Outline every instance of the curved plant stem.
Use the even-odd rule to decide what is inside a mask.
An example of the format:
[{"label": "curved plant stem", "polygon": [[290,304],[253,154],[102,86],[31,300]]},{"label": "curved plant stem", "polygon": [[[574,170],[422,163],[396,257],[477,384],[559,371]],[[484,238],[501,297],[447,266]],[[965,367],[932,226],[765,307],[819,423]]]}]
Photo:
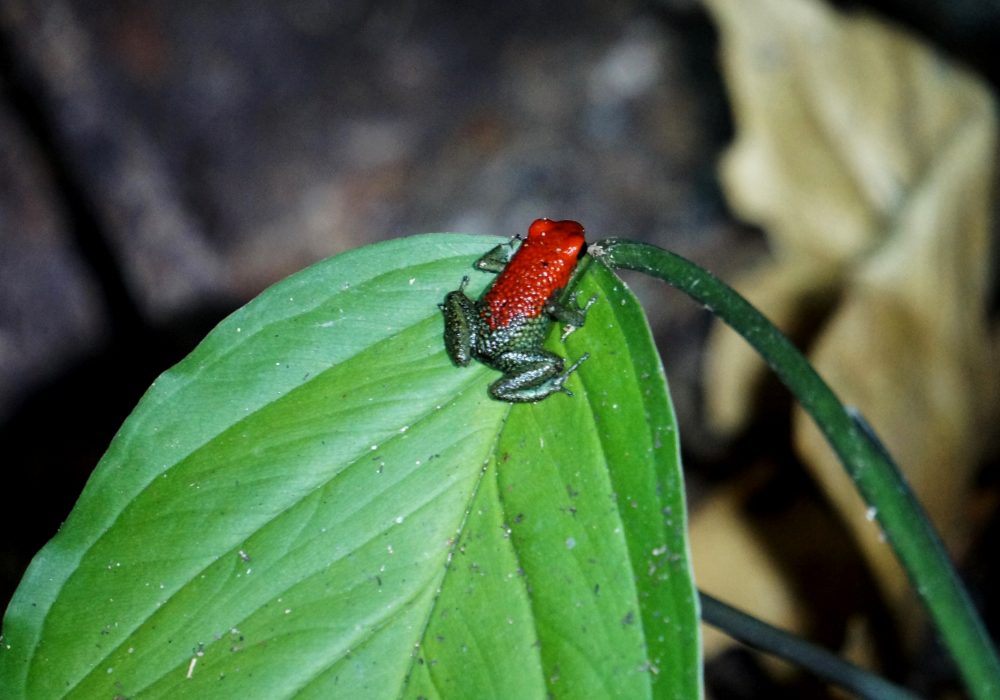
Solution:
[{"label": "curved plant stem", "polygon": [[608,239],[591,244],[588,252],[612,268],[631,269],[657,277],[691,296],[741,334],[762,356],[816,422],[874,514],[935,623],[972,696],[984,700],[1000,697],[1000,661],[989,637],[955,571],[940,540],[902,475],[877,439],[857,413],[847,409],[792,343],[744,298],[708,272],[684,258],[648,244],[619,239]]},{"label": "curved plant stem", "polygon": [[701,591],[700,600],[703,622],[718,628],[734,638],[750,646],[782,658],[810,671],[821,678],[850,691],[864,698],[876,698],[880,700],[916,700],[916,696],[902,688],[841,659],[836,655],[749,615]]}]

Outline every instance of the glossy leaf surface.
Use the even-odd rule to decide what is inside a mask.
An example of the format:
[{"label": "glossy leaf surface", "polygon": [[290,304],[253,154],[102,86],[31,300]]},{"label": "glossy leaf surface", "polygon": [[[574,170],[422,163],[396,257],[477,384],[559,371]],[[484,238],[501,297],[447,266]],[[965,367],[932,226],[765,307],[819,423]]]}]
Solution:
[{"label": "glossy leaf surface", "polygon": [[485,388],[497,373],[478,364],[456,369],[444,354],[438,301],[468,273],[476,295],[490,279],[470,264],[497,239],[432,234],[367,247],[324,261],[275,286],[219,325],[188,358],[158,379],[122,427],[59,535],[38,554],[6,614],[0,662],[0,685],[10,697],[542,697],[547,696],[695,697],[700,693],[697,611],[688,558],[677,436],[660,364],[640,310],[620,280],[596,263],[582,279],[583,294],[599,294],[585,327],[552,347],[569,358],[592,354],[568,384],[577,396],[556,395],[537,404],[513,406],[488,399]]}]

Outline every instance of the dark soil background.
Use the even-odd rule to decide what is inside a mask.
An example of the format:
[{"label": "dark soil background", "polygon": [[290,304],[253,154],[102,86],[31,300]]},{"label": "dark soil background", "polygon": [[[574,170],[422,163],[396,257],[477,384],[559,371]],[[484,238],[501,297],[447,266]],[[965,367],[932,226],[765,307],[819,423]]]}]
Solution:
[{"label": "dark soil background", "polygon": [[[731,219],[715,176],[716,159],[731,137],[731,118],[717,64],[714,29],[697,2],[422,2],[294,0],[283,2],[172,3],[165,0],[1,0],[0,13],[0,488],[5,516],[0,543],[0,602],[5,605],[33,554],[55,533],[116,430],[154,377],[185,355],[221,318],[274,282],[321,258],[378,240],[433,230],[513,235],[538,216],[579,219],[591,238],[619,235],[655,242],[704,264],[725,279],[766,253],[763,235]],[[639,281],[664,359],[682,425],[692,494],[756,461],[788,423],[782,417],[738,445],[720,445],[700,427],[698,398],[699,355],[711,318],[684,298]],[[914,28],[998,84],[992,61],[1000,27],[997,4],[935,1],[918,5],[884,0],[872,5]],[[782,697],[745,657],[738,656],[709,680],[718,697]],[[997,581],[986,566],[972,573],[981,588]]]}]

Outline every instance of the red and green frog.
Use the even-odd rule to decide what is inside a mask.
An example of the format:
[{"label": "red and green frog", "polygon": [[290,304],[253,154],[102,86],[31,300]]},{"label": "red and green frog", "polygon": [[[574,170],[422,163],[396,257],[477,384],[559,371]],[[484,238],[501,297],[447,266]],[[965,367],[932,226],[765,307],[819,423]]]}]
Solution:
[{"label": "red and green frog", "polygon": [[590,355],[586,352],[566,369],[563,357],[544,349],[543,344],[554,319],[564,324],[563,339],[584,323],[587,311],[596,300],[593,296],[582,308],[577,305],[575,291],[568,299],[568,304],[560,303],[560,296],[569,283],[586,246],[583,227],[575,221],[539,219],[532,223],[524,240],[517,237],[492,249],[475,262],[475,269],[499,274],[478,300],[469,299],[464,290],[470,278],[464,277],[458,289],[447,294],[441,307],[444,317],[446,351],[455,365],[466,366],[474,359],[503,373],[502,377],[490,385],[489,393],[494,399],[510,402],[536,402],[556,392],[573,395],[564,385],[568,378]]}]

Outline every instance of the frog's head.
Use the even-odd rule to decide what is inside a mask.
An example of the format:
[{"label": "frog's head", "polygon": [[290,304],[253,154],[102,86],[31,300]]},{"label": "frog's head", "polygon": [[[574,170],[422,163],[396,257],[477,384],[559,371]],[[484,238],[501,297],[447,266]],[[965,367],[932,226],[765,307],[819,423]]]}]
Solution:
[{"label": "frog's head", "polygon": [[543,247],[559,255],[575,260],[582,254],[585,245],[584,228],[580,223],[570,220],[555,221],[545,218],[541,218],[534,221],[530,226],[528,231],[527,242],[533,246]]}]

